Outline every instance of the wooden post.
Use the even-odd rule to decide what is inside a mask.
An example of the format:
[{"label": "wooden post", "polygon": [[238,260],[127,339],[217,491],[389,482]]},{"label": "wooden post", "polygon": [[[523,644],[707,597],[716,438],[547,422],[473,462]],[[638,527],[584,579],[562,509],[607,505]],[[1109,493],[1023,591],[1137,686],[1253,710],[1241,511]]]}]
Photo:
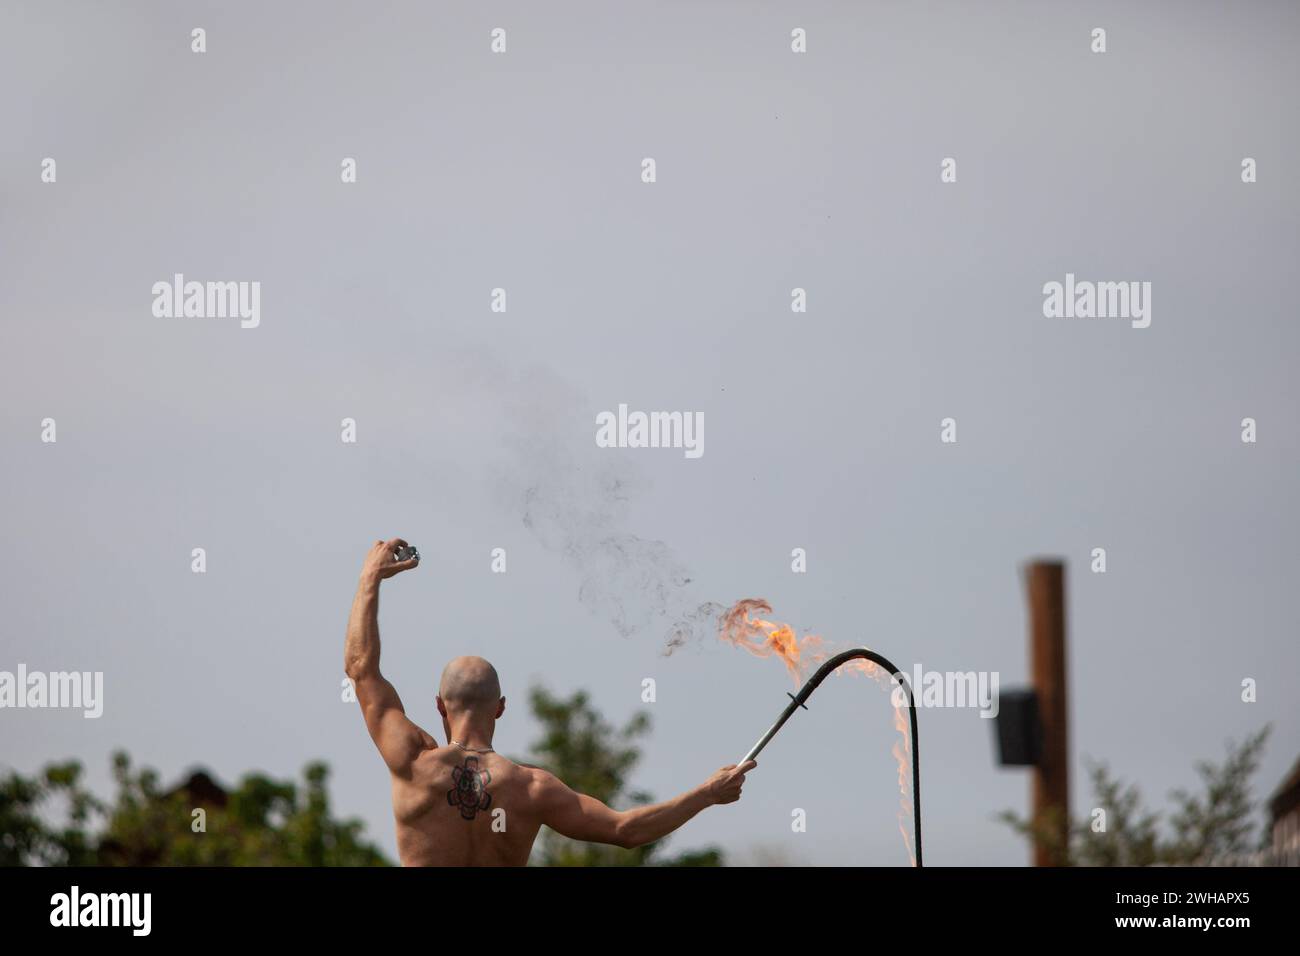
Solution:
[{"label": "wooden post", "polygon": [[[1068,846],[1069,833],[1068,736],[1064,562],[1057,560],[1037,560],[1027,566],[1026,580],[1030,631],[1030,672],[1037,695],[1042,734],[1041,759],[1033,774],[1032,793],[1032,818],[1047,828],[1062,849]],[[1034,866],[1058,865],[1063,862],[1052,846],[1034,841]]]}]

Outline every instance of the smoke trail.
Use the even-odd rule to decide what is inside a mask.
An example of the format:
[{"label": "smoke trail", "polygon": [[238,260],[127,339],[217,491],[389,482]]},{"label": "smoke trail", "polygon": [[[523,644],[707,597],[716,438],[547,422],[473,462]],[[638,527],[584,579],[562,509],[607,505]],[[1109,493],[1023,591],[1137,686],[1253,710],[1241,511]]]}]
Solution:
[{"label": "smoke trail", "polygon": [[723,606],[697,600],[688,568],[663,541],[641,538],[626,529],[627,480],[610,469],[586,476],[572,475],[557,483],[552,475],[532,482],[522,494],[522,522],[545,547],[557,553],[579,573],[578,601],[592,613],[607,621],[625,638],[667,625],[666,653],[706,632]]},{"label": "smoke trail", "polygon": [[504,379],[499,371],[492,376],[495,400],[506,425],[501,447],[505,455],[496,483],[505,503],[544,548],[560,556],[578,575],[577,599],[588,611],[610,624],[622,638],[651,633],[662,639],[665,655],[684,645],[710,637],[723,606],[700,597],[689,568],[665,541],[638,536],[631,530],[630,504],[645,485],[639,475],[624,459],[595,447],[595,418],[579,395],[557,378],[537,369]]}]

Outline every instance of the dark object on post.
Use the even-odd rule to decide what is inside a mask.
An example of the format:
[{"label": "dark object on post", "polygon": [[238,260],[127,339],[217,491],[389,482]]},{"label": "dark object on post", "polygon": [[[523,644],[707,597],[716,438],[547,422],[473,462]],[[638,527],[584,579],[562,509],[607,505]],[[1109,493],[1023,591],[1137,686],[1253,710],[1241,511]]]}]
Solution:
[{"label": "dark object on post", "polygon": [[996,731],[999,750],[999,763],[1004,766],[1036,766],[1041,758],[1042,746],[1042,734],[1037,703],[1037,695],[1033,689],[1017,689],[1001,692],[999,699],[999,711],[996,720]]}]

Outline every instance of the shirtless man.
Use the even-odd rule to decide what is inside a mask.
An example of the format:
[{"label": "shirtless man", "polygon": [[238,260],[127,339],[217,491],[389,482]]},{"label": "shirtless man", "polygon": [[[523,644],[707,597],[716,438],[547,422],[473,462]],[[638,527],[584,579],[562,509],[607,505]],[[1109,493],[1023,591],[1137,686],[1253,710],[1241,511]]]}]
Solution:
[{"label": "shirtless man", "polygon": [[[624,811],[615,811],[597,799],[574,791],[545,770],[514,763],[491,749],[495,725],[506,709],[496,670],[480,657],[457,657],[444,670],[436,702],[449,745],[442,746],[407,717],[397,692],[379,670],[378,594],[381,581],[417,566],[418,558],[398,562],[395,552],[406,545],[405,540],[376,541],[367,556],[351,612],[345,644],[345,672],[353,682],[368,730],[389,770],[400,860],[406,866],[525,865],[542,824],[572,839],[632,848],[658,840],[686,823],[706,807],[738,801],[746,774],[756,763],[723,767],[697,788],[660,803]],[[497,809],[504,810],[503,824],[493,825]]]}]

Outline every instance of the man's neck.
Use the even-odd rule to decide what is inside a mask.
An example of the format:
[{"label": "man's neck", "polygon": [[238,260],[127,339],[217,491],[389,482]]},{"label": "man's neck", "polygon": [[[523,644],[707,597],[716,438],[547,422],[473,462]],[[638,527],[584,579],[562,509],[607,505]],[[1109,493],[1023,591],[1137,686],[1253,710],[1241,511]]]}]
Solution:
[{"label": "man's neck", "polygon": [[449,728],[449,742],[468,750],[490,750],[493,746],[493,730],[465,725]]}]

